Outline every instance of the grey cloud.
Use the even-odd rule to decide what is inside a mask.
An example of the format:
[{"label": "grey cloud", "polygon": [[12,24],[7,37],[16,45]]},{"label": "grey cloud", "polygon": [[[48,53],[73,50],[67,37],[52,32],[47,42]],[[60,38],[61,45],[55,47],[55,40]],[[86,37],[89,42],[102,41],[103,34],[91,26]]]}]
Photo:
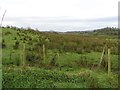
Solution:
[{"label": "grey cloud", "polygon": [[104,18],[90,19],[78,19],[74,18],[70,17],[72,18],[68,17],[10,17],[6,18],[6,20],[11,21],[25,21],[28,22],[26,21],[39,22],[43,22],[44,24],[44,22],[48,23],[49,22],[53,23],[58,22],[63,22],[64,24],[64,22],[68,23],[75,22],[114,22],[118,20],[118,19],[117,15],[116,17],[108,17]]},{"label": "grey cloud", "polygon": [[80,19],[69,17],[7,17],[6,19],[5,17],[5,22],[7,26],[7,22],[12,22],[12,25],[23,27],[28,27],[37,28],[41,30],[48,30],[63,31],[73,31],[86,30],[90,30],[98,28],[107,27],[107,26],[112,27],[117,27],[117,17],[109,17],[105,18],[91,19]]}]

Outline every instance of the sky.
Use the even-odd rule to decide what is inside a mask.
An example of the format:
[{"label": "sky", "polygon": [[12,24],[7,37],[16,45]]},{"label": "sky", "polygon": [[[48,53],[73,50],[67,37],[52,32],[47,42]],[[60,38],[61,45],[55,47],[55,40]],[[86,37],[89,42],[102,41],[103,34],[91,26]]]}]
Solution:
[{"label": "sky", "polygon": [[0,20],[2,17],[3,12],[4,14],[4,10],[8,11],[6,12],[3,24],[3,26],[10,25],[19,27],[23,27],[25,28],[29,27],[40,30],[41,31],[48,31],[50,30],[62,32],[69,31],[81,31],[90,30],[107,27],[118,27],[118,1],[120,0],[0,0]]}]

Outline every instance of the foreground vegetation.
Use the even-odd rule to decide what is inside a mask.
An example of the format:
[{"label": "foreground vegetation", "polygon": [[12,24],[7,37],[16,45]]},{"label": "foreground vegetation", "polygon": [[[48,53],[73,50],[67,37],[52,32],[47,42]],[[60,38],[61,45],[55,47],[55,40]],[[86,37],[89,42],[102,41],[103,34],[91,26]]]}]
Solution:
[{"label": "foreground vegetation", "polygon": [[37,68],[31,67],[24,69],[21,70],[21,68],[15,67],[14,68],[5,70],[3,69],[4,70],[3,77],[3,88],[117,88],[118,86],[118,82],[117,80],[118,76],[114,74],[111,74],[111,76],[108,76],[107,73],[106,73],[102,71],[94,71],[87,69],[82,68],[76,69],[67,68],[66,70],[59,71],[55,69],[49,70],[42,68]]},{"label": "foreground vegetation", "polygon": [[[1,44],[2,44],[2,49],[3,55],[2,59],[3,69],[3,88],[57,88],[117,88],[118,86],[118,75],[119,71],[118,64],[118,40],[117,31],[120,29],[115,29],[115,34],[103,35],[101,30],[97,32],[97,34],[95,34],[91,32],[86,34],[87,33],[73,33],[65,32],[67,33],[49,32],[40,32],[36,30],[34,30],[30,28],[26,29],[7,26],[9,27],[6,27],[2,28],[3,32],[3,36]],[[102,62],[101,66],[102,67],[98,68],[98,64],[100,63],[100,59],[101,55],[104,45],[107,45],[107,49],[110,48],[111,52],[111,57],[110,55],[112,61],[111,65],[111,70],[112,70],[110,75],[108,75],[107,71],[107,67],[104,66],[107,65],[107,62]],[[103,61],[107,60],[106,55],[107,57],[107,53],[105,53],[105,56]]]}]

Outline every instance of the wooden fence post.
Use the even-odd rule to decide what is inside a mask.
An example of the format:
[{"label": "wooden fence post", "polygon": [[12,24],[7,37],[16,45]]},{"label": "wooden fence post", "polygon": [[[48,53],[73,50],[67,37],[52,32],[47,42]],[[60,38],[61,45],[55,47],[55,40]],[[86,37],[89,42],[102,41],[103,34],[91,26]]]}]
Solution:
[{"label": "wooden fence post", "polygon": [[25,66],[26,60],[26,53],[25,48],[26,50],[25,42],[23,45],[23,66]]},{"label": "wooden fence post", "polygon": [[43,61],[45,64],[45,56],[46,58],[45,53],[45,45],[43,43]]},{"label": "wooden fence post", "polygon": [[57,60],[59,60],[59,53],[57,53]]},{"label": "wooden fence post", "polygon": [[105,45],[103,49],[102,56],[101,54],[100,62],[98,66],[99,70],[103,59],[103,57],[105,52],[106,44]]},{"label": "wooden fence post", "polygon": [[110,49],[108,49],[108,75],[110,75],[111,71],[111,64],[110,53]]}]

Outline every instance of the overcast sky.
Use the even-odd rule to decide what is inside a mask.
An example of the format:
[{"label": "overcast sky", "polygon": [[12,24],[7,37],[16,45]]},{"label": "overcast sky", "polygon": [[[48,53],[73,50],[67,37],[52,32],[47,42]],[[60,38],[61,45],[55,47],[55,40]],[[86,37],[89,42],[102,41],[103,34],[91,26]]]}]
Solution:
[{"label": "overcast sky", "polygon": [[40,30],[45,30],[64,31],[76,31],[87,30],[91,30],[99,28],[108,27],[117,27],[118,21],[117,23],[118,9],[118,1],[120,0],[0,0],[0,18],[1,18],[4,11],[5,10],[7,10],[3,24],[3,26],[7,25],[11,25],[19,27],[26,27],[37,28]]}]

